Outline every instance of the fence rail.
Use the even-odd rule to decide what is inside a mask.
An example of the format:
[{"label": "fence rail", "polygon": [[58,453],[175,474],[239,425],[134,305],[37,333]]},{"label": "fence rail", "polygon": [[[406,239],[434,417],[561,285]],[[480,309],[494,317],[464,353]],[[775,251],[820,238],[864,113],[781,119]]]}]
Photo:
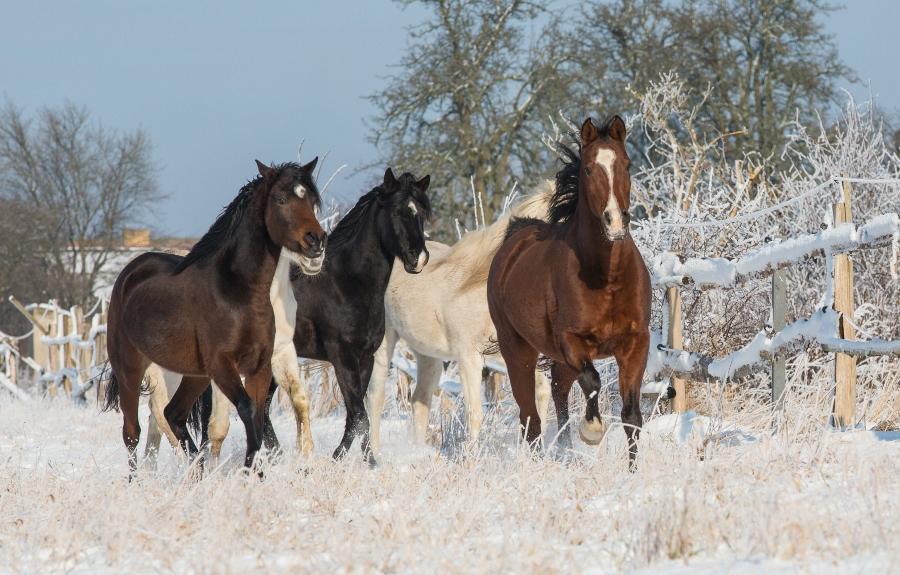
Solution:
[{"label": "fence rail", "polygon": [[[853,426],[857,358],[882,355],[900,356],[900,342],[874,338],[867,341],[856,341],[851,319],[854,311],[852,262],[848,256],[852,252],[892,245],[891,272],[896,278],[900,235],[900,217],[896,212],[880,215],[857,227],[852,222],[852,178],[843,177],[834,179],[841,185],[840,200],[834,203],[834,225],[823,224],[821,231],[777,241],[750,251],[735,259],[717,258],[685,258],[669,251],[654,257],[651,271],[654,287],[665,289],[664,332],[654,332],[647,371],[648,378],[672,377],[676,392],[684,397],[684,380],[705,382],[736,380],[768,365],[772,371],[773,399],[779,406],[784,383],[784,359],[788,354],[817,345],[823,351],[835,354],[835,424],[842,427]],[[772,275],[772,325],[760,330],[749,343],[723,358],[682,350],[681,303],[680,289],[686,286],[701,289],[728,289],[748,280],[763,278]],[[782,270],[812,257],[823,257],[832,276],[822,298],[826,305],[809,317],[784,325],[786,287]],[[686,396],[672,406],[680,412],[688,409]],[[886,180],[881,183],[899,183],[895,180]]]}]

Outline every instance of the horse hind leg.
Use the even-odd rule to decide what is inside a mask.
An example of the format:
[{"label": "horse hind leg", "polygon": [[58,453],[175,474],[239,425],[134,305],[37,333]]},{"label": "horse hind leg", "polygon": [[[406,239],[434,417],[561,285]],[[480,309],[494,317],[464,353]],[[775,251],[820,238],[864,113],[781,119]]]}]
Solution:
[{"label": "horse hind leg", "polygon": [[523,438],[534,449],[540,449],[541,429],[541,418],[537,408],[535,393],[535,369],[539,353],[514,332],[502,332],[498,328],[498,337],[501,354],[506,364],[509,378],[514,398],[520,410],[520,427]]},{"label": "horse hind leg", "polygon": [[311,431],[310,416],[310,401],[306,389],[301,380],[295,349],[292,344],[282,346],[274,352],[271,363],[273,375],[278,384],[287,391],[292,403],[297,427],[297,443],[299,451],[306,456],[310,455],[315,447]]},{"label": "horse hind leg", "polygon": [[128,453],[129,481],[133,478],[137,470],[137,449],[141,432],[138,415],[141,386],[145,370],[149,364],[139,351],[128,342],[116,338],[114,332],[108,345],[110,352],[111,376],[108,384],[106,409],[117,407],[122,411],[123,420],[122,437]]}]

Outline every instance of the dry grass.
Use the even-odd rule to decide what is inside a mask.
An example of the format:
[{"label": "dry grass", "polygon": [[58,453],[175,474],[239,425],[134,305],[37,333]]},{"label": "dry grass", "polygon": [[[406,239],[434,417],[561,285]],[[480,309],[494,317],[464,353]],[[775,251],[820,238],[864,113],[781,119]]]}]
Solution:
[{"label": "dry grass", "polygon": [[[731,421],[760,441],[732,446],[698,436],[684,443],[645,433],[637,473],[626,472],[623,432],[617,427],[597,449],[580,445],[574,459],[564,464],[549,456],[533,458],[516,446],[509,405],[492,414],[481,446],[449,457],[408,447],[405,422],[393,418],[387,422],[381,466],[371,471],[356,458],[335,464],[326,455],[336,442],[344,421],[338,416],[314,422],[318,455],[306,462],[292,454],[266,468],[263,482],[243,475],[232,460],[200,481],[190,480],[170,449],[162,453],[159,472],[144,471],[137,482],[128,484],[117,416],[55,400],[0,403],[0,572],[166,572],[227,573],[259,569],[286,572],[456,572],[541,571],[558,572],[655,570],[798,567],[817,570],[868,567],[895,568],[900,557],[900,442],[879,441],[870,433],[833,434],[821,425],[828,410],[827,393],[808,389],[788,398],[783,428],[773,433],[771,413],[749,394],[732,394],[724,409]],[[886,391],[871,400],[896,419],[896,393]],[[277,415],[275,423],[286,443],[293,444],[290,414]],[[238,456],[244,448],[241,434],[231,434],[224,451]]]}]

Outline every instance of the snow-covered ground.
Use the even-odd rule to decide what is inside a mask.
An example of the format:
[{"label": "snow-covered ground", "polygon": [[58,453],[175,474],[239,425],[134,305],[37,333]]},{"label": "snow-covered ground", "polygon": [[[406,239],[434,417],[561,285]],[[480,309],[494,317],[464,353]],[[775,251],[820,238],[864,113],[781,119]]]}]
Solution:
[{"label": "snow-covered ground", "polygon": [[516,446],[512,417],[494,417],[485,423],[485,438],[474,451],[455,451],[451,457],[430,447],[411,448],[405,420],[394,414],[386,422],[379,468],[369,469],[357,456],[339,463],[329,459],[344,424],[340,416],[314,420],[316,456],[305,462],[295,454],[292,415],[277,413],[275,424],[289,454],[265,469],[265,480],[245,476],[236,465],[243,452],[243,433],[236,421],[223,451],[232,459],[200,480],[192,479],[167,445],[161,454],[158,472],[144,471],[136,482],[128,483],[119,417],[58,399],[21,402],[4,397],[0,403],[0,572],[25,573],[437,572],[718,573],[829,573],[900,571],[900,443],[898,434],[866,432],[834,433],[821,427],[812,411],[788,418],[781,432],[770,432],[771,419],[760,411],[737,421],[720,421],[700,416],[658,416],[647,421],[638,470],[632,475],[626,471],[622,430],[614,426],[602,445],[591,449],[576,440],[577,454],[565,462],[550,455],[533,458]]}]

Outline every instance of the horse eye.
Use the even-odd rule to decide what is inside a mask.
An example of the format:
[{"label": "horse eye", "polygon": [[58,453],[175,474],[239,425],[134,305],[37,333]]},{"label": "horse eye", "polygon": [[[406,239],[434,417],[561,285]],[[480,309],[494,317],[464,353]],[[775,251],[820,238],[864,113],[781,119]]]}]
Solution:
[{"label": "horse eye", "polygon": [[280,194],[276,196],[276,200],[277,204],[281,205],[285,205],[287,203],[287,199],[285,195]]},{"label": "horse eye", "polygon": [[589,167],[585,167],[584,170],[584,171],[586,175],[590,175],[591,173],[591,171]]}]

